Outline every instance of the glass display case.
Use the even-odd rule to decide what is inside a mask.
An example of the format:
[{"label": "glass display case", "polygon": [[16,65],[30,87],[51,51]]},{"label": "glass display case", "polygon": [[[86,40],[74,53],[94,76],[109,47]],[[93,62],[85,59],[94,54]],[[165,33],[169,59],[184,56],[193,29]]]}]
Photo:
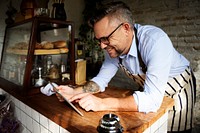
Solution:
[{"label": "glass display case", "polygon": [[25,21],[8,26],[6,28],[4,41],[2,55],[0,69],[0,76],[1,80],[4,80],[9,83],[17,85],[17,89],[24,91],[33,91],[45,85],[50,81],[54,82],[58,84],[75,84],[75,62],[74,39],[74,23],[70,21],[61,21],[49,18],[34,17]]}]

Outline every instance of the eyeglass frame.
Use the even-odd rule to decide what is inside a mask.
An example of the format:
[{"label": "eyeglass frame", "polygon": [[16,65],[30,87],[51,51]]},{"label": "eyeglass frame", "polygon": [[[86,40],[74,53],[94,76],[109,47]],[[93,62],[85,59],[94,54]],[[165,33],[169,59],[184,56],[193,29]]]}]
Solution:
[{"label": "eyeglass frame", "polygon": [[[116,27],[107,37],[102,37],[98,39],[95,37],[94,40],[98,41],[98,44],[104,43],[105,44],[109,44],[110,43],[109,39],[113,33],[114,34],[124,23],[122,23]],[[103,40],[105,41],[102,41]]]}]

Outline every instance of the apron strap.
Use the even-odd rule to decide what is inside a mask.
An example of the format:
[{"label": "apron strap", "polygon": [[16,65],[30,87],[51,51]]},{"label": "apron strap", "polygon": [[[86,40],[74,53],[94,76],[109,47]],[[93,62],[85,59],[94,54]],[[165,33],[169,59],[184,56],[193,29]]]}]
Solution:
[{"label": "apron strap", "polygon": [[[141,57],[141,55],[138,48],[139,44],[139,41],[137,35],[137,30],[134,26],[135,37],[136,39],[136,43],[138,58],[140,66],[141,67],[144,74],[146,73],[147,69],[147,68]],[[119,56],[119,63],[122,64],[122,60]]]},{"label": "apron strap", "polygon": [[139,63],[142,68],[143,73],[146,73],[147,69],[147,68],[141,57],[141,55],[139,49],[138,50],[139,45],[139,41],[137,35],[137,30],[134,26],[134,29],[136,40],[137,51],[139,62]]}]

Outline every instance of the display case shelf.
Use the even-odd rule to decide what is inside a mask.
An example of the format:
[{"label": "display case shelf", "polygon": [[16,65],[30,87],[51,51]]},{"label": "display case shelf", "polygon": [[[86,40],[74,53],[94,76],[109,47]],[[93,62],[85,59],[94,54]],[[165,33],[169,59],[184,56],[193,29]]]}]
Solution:
[{"label": "display case shelf", "polygon": [[[67,49],[62,50],[64,49],[47,49],[49,50],[43,49],[37,49],[34,51],[34,55],[46,55],[61,54],[65,54],[69,52],[69,50]],[[27,55],[28,50],[24,50],[14,49],[7,49],[7,53],[12,54],[23,55]]]},{"label": "display case shelf", "polygon": [[[39,89],[40,87],[45,85],[48,81],[52,81],[58,84],[70,84],[75,85],[75,63],[74,28],[74,22],[70,21],[62,21],[49,18],[34,17],[24,21],[10,25],[6,27],[1,61],[0,68],[0,79],[8,81],[11,84],[6,84],[6,86],[11,86],[6,88],[11,88],[15,87],[17,91],[27,92],[28,93]],[[48,42],[52,48],[36,48],[37,44],[42,44],[44,47],[43,42]],[[46,81],[43,84],[36,86],[36,82],[41,78]],[[64,42],[64,45],[57,47],[55,42]],[[67,79],[62,77],[63,73],[67,73],[69,75]],[[0,87],[5,85],[4,83],[0,83]],[[54,77],[48,75],[56,75]],[[62,65],[62,70],[60,69]]]}]

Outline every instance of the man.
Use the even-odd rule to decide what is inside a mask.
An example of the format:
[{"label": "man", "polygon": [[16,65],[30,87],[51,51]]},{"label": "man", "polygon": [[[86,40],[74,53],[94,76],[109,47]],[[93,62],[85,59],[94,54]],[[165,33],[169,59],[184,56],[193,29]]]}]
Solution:
[{"label": "man", "polygon": [[[105,110],[116,111],[125,111],[154,112],[158,110],[162,102],[164,95],[175,99],[175,106],[169,112],[169,122],[168,131],[172,132],[175,131],[183,131],[191,132],[194,101],[194,86],[192,78],[192,73],[189,61],[175,50],[169,38],[165,32],[159,28],[149,25],[143,26],[135,23],[130,9],[122,2],[113,2],[103,6],[97,12],[94,18],[89,21],[94,30],[96,40],[99,42],[99,46],[105,51],[105,60],[97,76],[83,86],[73,89],[67,86],[59,86],[58,89],[63,95],[71,101],[77,101],[80,106],[87,111],[101,111]],[[127,73],[127,75],[141,86],[142,90],[133,92],[135,94],[122,98],[101,98],[91,95],[94,93],[103,92],[112,78],[117,72],[118,68],[120,68]],[[59,100],[62,101],[64,100],[58,96]]]}]

